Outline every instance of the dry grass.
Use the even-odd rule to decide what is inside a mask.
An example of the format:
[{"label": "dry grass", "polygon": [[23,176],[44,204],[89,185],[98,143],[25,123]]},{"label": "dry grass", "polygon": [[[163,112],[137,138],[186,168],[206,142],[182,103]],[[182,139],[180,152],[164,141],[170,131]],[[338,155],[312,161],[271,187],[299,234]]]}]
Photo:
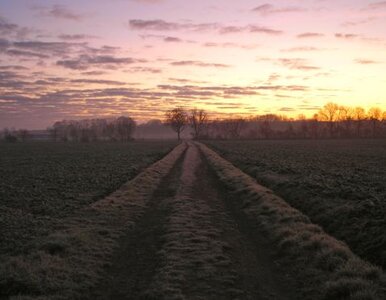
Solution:
[{"label": "dry grass", "polygon": [[256,223],[277,246],[279,259],[293,268],[301,288],[304,294],[310,299],[386,299],[385,284],[385,277],[380,268],[374,266],[360,259],[343,243],[328,235],[318,226],[311,224],[309,218],[290,206],[282,199],[272,193],[272,191],[256,183],[254,179],[245,174],[204,145],[198,144],[205,157],[219,177],[239,198],[243,205],[245,214],[251,223]]},{"label": "dry grass", "polygon": [[338,239],[347,243],[352,251],[360,257],[386,269],[386,218],[386,190],[385,186],[386,170],[386,140],[379,139],[375,140],[367,139],[363,140],[303,140],[291,141],[287,140],[265,141],[210,141],[206,142],[221,155],[263,185],[269,187],[278,195],[282,197],[292,206],[304,213],[316,224],[322,226],[325,231]]},{"label": "dry grass", "polygon": [[221,229],[211,219],[214,213],[206,200],[195,196],[198,193],[194,190],[196,179],[196,173],[201,161],[198,150],[195,146],[189,146],[183,164],[180,184],[175,197],[167,199],[165,203],[170,209],[170,215],[166,224],[166,233],[163,238],[164,243],[160,253],[162,265],[156,272],[153,282],[146,295],[151,299],[182,299],[212,299],[234,299],[241,295],[242,291],[235,289],[235,272],[232,268],[230,254],[226,251],[230,246],[220,239]]},{"label": "dry grass", "polygon": [[29,245],[32,241],[48,234],[60,223],[62,219],[71,216],[74,212],[99,200],[112,193],[153,163],[160,159],[176,146],[176,142],[168,141],[138,141],[127,143],[101,142],[83,143],[72,143],[45,141],[31,141],[23,143],[9,144],[2,143],[0,148],[0,262],[2,256],[19,254],[28,251]]},{"label": "dry grass", "polygon": [[164,176],[168,174],[185,149],[187,145],[181,144],[165,157],[147,169],[114,193],[86,208],[80,210],[64,220],[53,233],[44,238],[37,240],[25,254],[12,257],[6,257],[0,264],[0,295],[11,300],[20,299],[81,299],[99,281],[104,269],[108,264],[117,240],[124,231],[130,229],[138,218],[142,215],[148,202]]}]

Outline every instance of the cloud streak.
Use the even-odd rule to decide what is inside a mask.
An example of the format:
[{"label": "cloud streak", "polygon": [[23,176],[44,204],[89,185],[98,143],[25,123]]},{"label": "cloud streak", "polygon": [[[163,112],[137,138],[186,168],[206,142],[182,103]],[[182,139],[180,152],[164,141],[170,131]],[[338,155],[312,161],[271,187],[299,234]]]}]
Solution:
[{"label": "cloud streak", "polygon": [[385,14],[386,0],[371,0],[346,4],[327,0],[258,1],[247,3],[228,0],[217,3],[213,1],[125,0],[101,1],[37,1],[29,1],[42,4],[34,7],[10,1],[0,4],[0,126],[20,126],[15,122],[3,122],[4,110],[8,116],[16,114],[25,119],[41,117],[40,124],[47,126],[46,113],[55,118],[62,116],[126,112],[143,120],[150,114],[159,116],[167,109],[177,105],[227,109],[234,114],[256,110],[277,112],[280,108],[289,112],[294,107],[298,113],[305,112],[297,105],[307,98],[313,106],[323,105],[325,101],[350,101],[354,105],[361,105],[364,94],[368,95],[364,107],[374,105],[383,98],[385,65],[383,54],[386,44],[386,33],[382,27]]},{"label": "cloud streak", "polygon": [[59,37],[58,38],[62,40],[71,41],[73,41],[86,40],[99,38],[97,36],[84,34],[61,34],[57,36]]},{"label": "cloud streak", "polygon": [[381,1],[379,2],[375,2],[368,5],[365,9],[366,10],[373,10],[382,9],[386,9],[386,1]]},{"label": "cloud streak", "polygon": [[19,56],[33,58],[38,58],[42,59],[49,58],[49,56],[41,53],[29,51],[13,49],[9,49],[11,50],[7,50],[5,53],[12,56]]},{"label": "cloud streak", "polygon": [[354,62],[358,64],[367,65],[375,64],[379,64],[381,62],[369,59],[355,59]]},{"label": "cloud streak", "polygon": [[309,46],[302,46],[298,47],[294,47],[280,50],[282,51],[280,52],[314,52],[323,50],[324,49],[320,48]]},{"label": "cloud streak", "polygon": [[230,65],[218,63],[209,63],[200,61],[188,60],[184,60],[182,61],[175,61],[170,63],[170,65],[174,66],[178,66],[178,67],[183,66],[187,66],[206,67],[225,68],[228,68],[232,66]]},{"label": "cloud streak", "polygon": [[280,64],[290,69],[297,70],[308,71],[312,71],[319,70],[320,68],[309,64],[307,60],[302,58],[281,58],[278,60]]},{"label": "cloud streak", "polygon": [[30,34],[32,30],[26,27],[22,27],[16,24],[10,22],[5,18],[0,15],[0,36],[5,37],[13,36],[19,38],[24,38]]},{"label": "cloud streak", "polygon": [[85,55],[81,55],[76,58],[64,60],[60,60],[56,62],[57,65],[66,68],[76,70],[86,70],[92,67],[112,69],[116,68],[118,66],[127,65],[137,63],[143,63],[147,60],[140,59],[136,59],[129,57],[116,57],[109,55],[99,55],[95,56]]},{"label": "cloud streak", "polygon": [[207,43],[201,44],[205,47],[210,48],[237,48],[250,50],[255,49],[260,45],[254,44],[240,44],[227,42],[225,43],[205,42]]},{"label": "cloud streak", "polygon": [[85,16],[76,12],[73,11],[67,7],[63,5],[62,5],[57,4],[50,7],[44,6],[33,6],[32,9],[38,11],[40,16],[49,17],[60,19],[63,19],[75,21],[80,21],[84,20]]},{"label": "cloud streak", "polygon": [[172,36],[161,35],[151,34],[143,34],[139,36],[144,39],[156,39],[161,40],[167,43],[180,43],[185,42],[184,40],[178,37]]},{"label": "cloud streak", "polygon": [[308,11],[306,9],[299,7],[293,6],[289,6],[280,8],[276,8],[274,5],[270,4],[262,4],[252,9],[252,12],[255,12],[261,14],[259,15],[267,16],[275,14],[292,13],[296,13]]},{"label": "cloud streak", "polygon": [[306,32],[304,33],[299,34],[298,33],[297,38],[303,39],[310,38],[317,38],[324,37],[325,35],[321,33],[311,32]]},{"label": "cloud streak", "polygon": [[164,0],[131,0],[129,1],[135,2],[149,4],[158,4],[164,2]]},{"label": "cloud streak", "polygon": [[[271,62],[275,64],[280,65],[287,68],[292,70],[309,71],[315,71],[320,70],[320,67],[315,66],[310,64],[308,60],[304,58],[281,58],[275,59],[267,57],[262,57],[264,58],[258,58],[257,61],[266,62]],[[276,78],[274,79],[277,79],[277,75]]]},{"label": "cloud streak", "polygon": [[358,34],[346,33],[336,33],[335,36],[336,38],[341,39],[350,40],[360,37]]},{"label": "cloud streak", "polygon": [[279,35],[283,33],[283,31],[263,26],[256,25],[234,26],[227,26],[217,23],[186,23],[170,22],[159,19],[151,20],[131,19],[133,20],[129,20],[129,26],[132,30],[163,31],[178,31],[183,30],[199,32],[208,31],[215,31],[221,34],[228,34],[244,32],[255,33],[261,33],[271,35]]}]

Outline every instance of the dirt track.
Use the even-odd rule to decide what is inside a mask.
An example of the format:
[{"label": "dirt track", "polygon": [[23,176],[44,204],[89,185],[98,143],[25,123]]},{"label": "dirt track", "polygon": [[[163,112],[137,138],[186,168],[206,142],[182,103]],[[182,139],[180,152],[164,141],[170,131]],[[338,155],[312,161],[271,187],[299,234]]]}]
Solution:
[{"label": "dirt track", "polygon": [[132,229],[121,238],[111,264],[105,271],[104,279],[89,299],[297,299],[285,270],[279,268],[272,256],[270,245],[261,233],[248,222],[237,202],[226,191],[194,144],[189,144],[185,154],[165,178],[149,203],[145,212]]},{"label": "dirt track", "polygon": [[371,300],[386,300],[386,277],[383,270],[359,258],[344,243],[325,233],[321,227],[313,224],[308,217],[292,207],[284,200],[201,143],[181,143],[163,158],[149,167],[112,194],[78,211],[66,219],[49,235],[31,245],[28,251],[10,258],[0,265],[0,296],[10,300],[123,299],[234,299]]}]

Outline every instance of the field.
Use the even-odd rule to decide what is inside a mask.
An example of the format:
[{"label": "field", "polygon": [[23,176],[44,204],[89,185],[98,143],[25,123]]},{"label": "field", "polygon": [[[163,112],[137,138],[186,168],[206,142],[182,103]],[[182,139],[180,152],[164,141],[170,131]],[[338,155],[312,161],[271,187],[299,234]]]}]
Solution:
[{"label": "field", "polygon": [[159,159],[175,146],[176,142],[146,142],[124,143],[92,143],[88,144],[72,143],[37,142],[9,144],[5,143],[0,144],[0,238],[1,242],[0,255],[10,252],[17,253],[23,250],[27,242],[38,236],[48,233],[57,221],[69,215],[74,211],[99,199],[114,191],[137,174],[146,167]]},{"label": "field", "polygon": [[225,158],[285,199],[289,204],[298,209],[311,218],[312,222],[320,225],[329,233],[337,238],[346,242],[356,254],[386,269],[386,182],[386,140],[324,140],[319,141],[219,141],[207,143]]},{"label": "field", "polygon": [[[323,217],[341,228],[339,234],[356,231],[363,224],[381,224],[382,217],[370,218],[362,213],[379,213],[380,205],[374,211],[360,210],[362,202],[375,201],[370,199],[384,196],[383,172],[371,173],[372,178],[358,179],[361,183],[370,185],[376,192],[363,191],[363,198],[344,199],[336,190],[346,184],[345,190],[356,189],[357,183],[351,178],[345,184],[345,177],[353,167],[368,172],[370,167],[383,166],[385,144],[379,141],[265,142],[210,142],[208,147],[201,143],[189,141],[178,144],[154,142],[79,144],[32,144],[5,145],[1,163],[6,171],[2,185],[0,279],[0,299],[15,300],[126,299],[204,299],[350,300],[384,300],[386,293],[386,277],[382,268],[368,262],[363,253],[354,253],[350,247],[324,230]],[[334,181],[329,177],[338,172],[337,161],[341,164],[339,182],[334,191],[310,185]],[[276,190],[270,190],[229,162],[225,157],[262,181]],[[381,238],[380,225],[362,228]],[[302,198],[309,201],[296,209],[292,203],[303,203]],[[255,166],[262,166],[258,173]],[[210,147],[217,149],[221,156]]]}]

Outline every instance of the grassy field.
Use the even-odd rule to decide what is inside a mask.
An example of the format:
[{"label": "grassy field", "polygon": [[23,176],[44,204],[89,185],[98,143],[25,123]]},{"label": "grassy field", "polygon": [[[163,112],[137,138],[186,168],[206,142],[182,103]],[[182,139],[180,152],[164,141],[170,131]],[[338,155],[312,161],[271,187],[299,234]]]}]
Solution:
[{"label": "grassy field", "polygon": [[0,256],[9,253],[15,254],[23,251],[28,246],[28,242],[39,236],[48,234],[52,227],[65,217],[70,215],[76,210],[95,201],[116,190],[124,183],[132,178],[147,166],[161,158],[177,144],[174,142],[153,141],[152,142],[114,143],[91,143],[87,144],[71,143],[36,142],[9,144],[0,144]]},{"label": "grassy field", "polygon": [[322,141],[224,141],[208,142],[207,144],[238,167],[256,179],[260,183],[272,189],[294,207],[298,209],[311,218],[312,222],[319,224],[329,233],[337,238],[346,242],[355,253],[368,260],[385,268],[386,264],[386,218],[386,140],[324,140]]}]

